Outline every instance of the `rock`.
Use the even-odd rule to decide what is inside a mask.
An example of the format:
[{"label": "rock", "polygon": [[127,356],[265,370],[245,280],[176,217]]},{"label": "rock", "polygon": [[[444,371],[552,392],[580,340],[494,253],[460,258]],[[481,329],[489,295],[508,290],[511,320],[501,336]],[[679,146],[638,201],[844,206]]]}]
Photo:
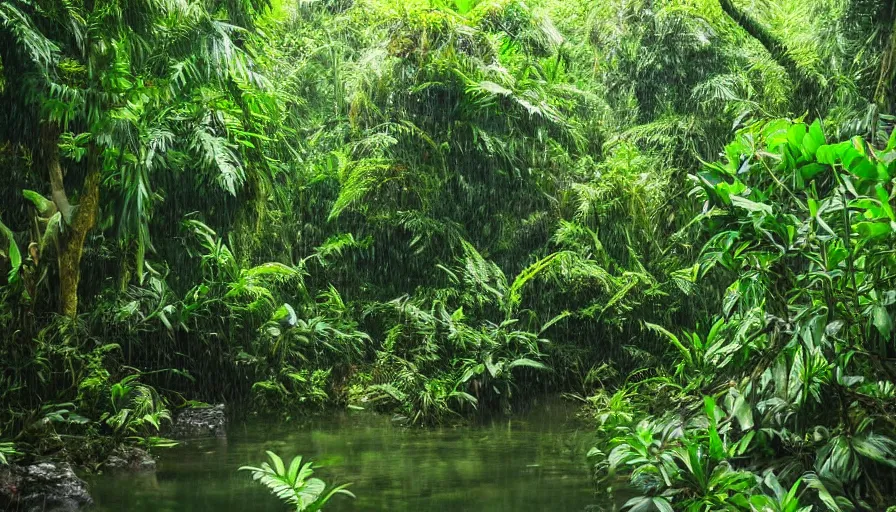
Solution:
[{"label": "rock", "polygon": [[26,466],[9,465],[0,467],[0,509],[22,512],[73,512],[90,505],[94,502],[88,493],[86,483],[78,477],[67,463],[53,463],[45,462]]},{"label": "rock", "polygon": [[130,471],[134,472],[151,471],[155,470],[156,466],[156,461],[147,451],[140,448],[128,446],[120,446],[113,451],[103,464],[103,468],[110,471]]},{"label": "rock", "polygon": [[224,411],[224,404],[220,404],[210,407],[185,409],[177,415],[171,434],[174,438],[222,437],[226,437],[226,419]]}]

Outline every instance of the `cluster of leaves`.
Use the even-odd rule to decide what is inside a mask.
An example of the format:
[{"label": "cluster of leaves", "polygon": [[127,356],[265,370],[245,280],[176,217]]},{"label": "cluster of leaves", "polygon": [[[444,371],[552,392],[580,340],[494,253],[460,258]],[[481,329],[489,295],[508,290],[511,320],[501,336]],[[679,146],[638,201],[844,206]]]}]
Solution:
[{"label": "cluster of leaves", "polygon": [[330,241],[294,265],[271,262],[248,268],[242,267],[231,249],[210,227],[194,219],[184,221],[184,229],[196,237],[198,249],[195,254],[202,269],[201,279],[180,298],[173,294],[164,276],[150,278],[151,288],[135,287],[108,312],[116,322],[136,337],[145,332],[156,332],[164,325],[166,341],[180,352],[167,356],[165,363],[174,368],[192,368],[191,375],[199,375],[198,387],[206,393],[222,382],[213,379],[218,372],[227,372],[240,380],[249,379],[257,408],[270,412],[281,412],[327,401],[327,382],[333,370],[342,371],[361,356],[368,336],[358,329],[339,293],[332,286],[315,297],[305,284],[308,264],[321,261],[343,241]]},{"label": "cluster of leaves", "polygon": [[10,442],[2,442],[0,445],[0,464],[8,464],[8,456],[19,454],[15,449],[14,443]]},{"label": "cluster of leaves", "polygon": [[596,460],[595,469],[602,480],[614,479],[619,475],[629,475],[631,485],[640,495],[629,499],[624,506],[625,510],[642,511],[656,510],[665,511],[679,510],[694,511],[718,510],[741,511],[809,511],[812,507],[801,505],[800,481],[811,479],[811,475],[798,479],[788,490],[783,487],[772,471],[761,475],[737,467],[748,450],[752,436],[745,436],[733,442],[730,432],[730,423],[720,420],[722,415],[714,400],[706,396],[703,413],[687,419],[667,417],[614,426],[615,436],[607,442],[612,449],[607,455],[595,448],[588,455]]},{"label": "cluster of leaves", "polygon": [[281,457],[273,452],[267,451],[271,463],[263,462],[260,467],[244,466],[239,471],[248,471],[252,474],[252,478],[269,489],[271,493],[290,506],[297,512],[312,512],[321,510],[332,497],[339,494],[345,495],[353,498],[353,494],[347,490],[348,484],[344,484],[333,488],[327,491],[325,482],[318,478],[312,477],[314,471],[313,462],[304,462],[301,456],[294,457],[287,468]]},{"label": "cluster of leaves", "polygon": [[[6,335],[0,345],[4,363],[2,401],[9,405],[0,423],[23,437],[24,442],[62,443],[54,428],[64,426],[76,435],[114,432],[115,437],[151,438],[168,418],[166,403],[151,384],[121,366],[166,368],[139,358],[146,353],[143,325],[108,314],[133,292],[149,299],[166,294],[163,256],[177,247],[152,242],[156,236],[165,240],[189,207],[215,213],[247,191],[262,187],[274,170],[260,151],[270,139],[263,132],[280,104],[251,57],[254,22],[267,5],[260,2],[148,2],[137,5],[124,2],[11,1],[0,4],[0,103],[7,114],[0,126],[4,161],[3,218],[11,227],[0,223],[3,249],[2,322]],[[53,410],[39,402],[49,396],[72,402]],[[163,322],[168,311],[164,303],[150,313]],[[150,371],[139,376],[155,381],[160,374]],[[91,298],[88,309],[78,304],[83,297]],[[130,302],[124,313],[137,311]]]},{"label": "cluster of leaves", "polygon": [[[612,400],[598,401],[606,445],[612,450],[601,464],[614,471],[624,468],[638,486],[646,475],[662,481],[650,485],[643,499],[702,510],[721,505],[705,500],[707,491],[750,510],[757,486],[772,474],[792,487],[787,500],[795,499],[800,480],[815,492],[808,502],[821,504],[831,510],[879,509],[893,491],[892,468],[896,466],[896,431],[893,427],[893,332],[891,315],[894,261],[890,249],[896,225],[892,207],[892,179],[896,174],[896,136],[884,148],[876,148],[859,138],[829,145],[820,123],[778,120],[750,125],[726,149],[726,162],[708,165],[694,178],[705,209],[695,218],[712,233],[699,258],[701,276],[731,283],[722,289],[722,316],[706,332],[677,335],[657,325],[646,325],[666,339],[672,349],[664,399],[679,403],[679,415],[640,420],[660,403],[621,404]],[[699,503],[670,474],[681,470],[694,471],[699,458],[705,485]],[[710,428],[691,426],[697,415],[694,405],[705,401]],[[724,398],[724,407],[716,408],[713,397]],[[633,499],[631,507],[647,506]]]},{"label": "cluster of leaves", "polygon": [[524,371],[543,371],[549,368],[539,360],[544,357],[541,347],[548,342],[539,336],[555,319],[536,331],[529,329],[518,317],[522,289],[557,258],[554,254],[530,266],[509,283],[502,271],[484,258],[470,245],[464,242],[466,257],[458,260],[456,268],[442,267],[456,286],[431,292],[429,297],[403,298],[369,307],[367,313],[390,326],[372,368],[370,382],[360,397],[362,402],[396,401],[412,423],[440,421],[450,414],[462,414],[465,408],[475,408],[482,404],[487,411],[499,407],[508,411],[516,384],[515,379]]}]

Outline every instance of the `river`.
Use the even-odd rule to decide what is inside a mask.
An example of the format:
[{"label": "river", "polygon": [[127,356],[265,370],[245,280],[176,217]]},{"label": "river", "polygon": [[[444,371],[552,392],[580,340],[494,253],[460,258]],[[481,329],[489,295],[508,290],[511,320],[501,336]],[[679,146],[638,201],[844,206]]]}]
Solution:
[{"label": "river", "polygon": [[390,417],[363,411],[346,411],[294,422],[270,423],[251,419],[229,426],[227,438],[192,441],[167,450],[158,450],[158,470],[152,475],[96,475],[87,477],[98,511],[161,512],[242,512],[283,511],[287,509],[252,480],[247,472],[238,472],[241,465],[257,465],[266,459],[265,450],[273,450],[287,460],[297,453],[310,458],[322,466],[315,474],[331,485],[350,481],[357,500],[337,495],[325,509],[331,512],[349,511],[404,512],[455,511],[527,512],[609,510],[617,508],[596,498],[584,455],[589,445],[590,431],[574,420],[575,405],[555,399],[540,399],[528,411],[509,418],[497,418],[462,427],[419,428],[397,426]]}]

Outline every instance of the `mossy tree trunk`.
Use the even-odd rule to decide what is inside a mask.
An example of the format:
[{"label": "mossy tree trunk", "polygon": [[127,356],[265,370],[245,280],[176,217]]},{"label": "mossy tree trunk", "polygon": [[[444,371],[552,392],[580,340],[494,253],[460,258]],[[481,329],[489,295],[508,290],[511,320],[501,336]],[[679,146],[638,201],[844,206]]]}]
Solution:
[{"label": "mossy tree trunk", "polygon": [[48,126],[43,129],[43,150],[47,164],[51,188],[51,198],[62,215],[65,227],[58,240],[58,267],[59,277],[60,311],[63,315],[73,318],[77,315],[81,260],[87,235],[96,223],[99,199],[100,177],[100,160],[98,150],[92,143],[88,149],[87,162],[88,170],[79,197],[79,203],[75,206],[70,204],[64,182],[64,175],[59,157],[58,144],[58,129]]}]

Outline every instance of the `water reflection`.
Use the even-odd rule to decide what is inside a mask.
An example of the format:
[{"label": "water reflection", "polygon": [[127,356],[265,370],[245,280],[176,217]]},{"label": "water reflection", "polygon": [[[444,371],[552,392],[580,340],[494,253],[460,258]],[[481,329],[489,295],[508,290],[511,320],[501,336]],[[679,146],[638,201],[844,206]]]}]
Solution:
[{"label": "water reflection", "polygon": [[[354,482],[350,489],[359,497],[355,500],[337,496],[326,509],[331,511],[580,511],[597,504],[584,459],[589,434],[574,424],[571,405],[552,400],[536,404],[530,412],[508,419],[497,419],[475,426],[427,429],[396,427],[390,418],[366,412],[338,413],[296,424],[274,425],[251,421],[232,426],[227,440],[204,440],[162,452],[156,475],[98,476],[89,479],[99,511],[282,511],[278,501],[251,483],[248,474],[236,472],[239,466],[265,461],[264,451],[269,448],[287,458],[299,453],[327,466],[315,474],[330,483]],[[617,507],[597,505],[594,509],[609,510]]]}]

